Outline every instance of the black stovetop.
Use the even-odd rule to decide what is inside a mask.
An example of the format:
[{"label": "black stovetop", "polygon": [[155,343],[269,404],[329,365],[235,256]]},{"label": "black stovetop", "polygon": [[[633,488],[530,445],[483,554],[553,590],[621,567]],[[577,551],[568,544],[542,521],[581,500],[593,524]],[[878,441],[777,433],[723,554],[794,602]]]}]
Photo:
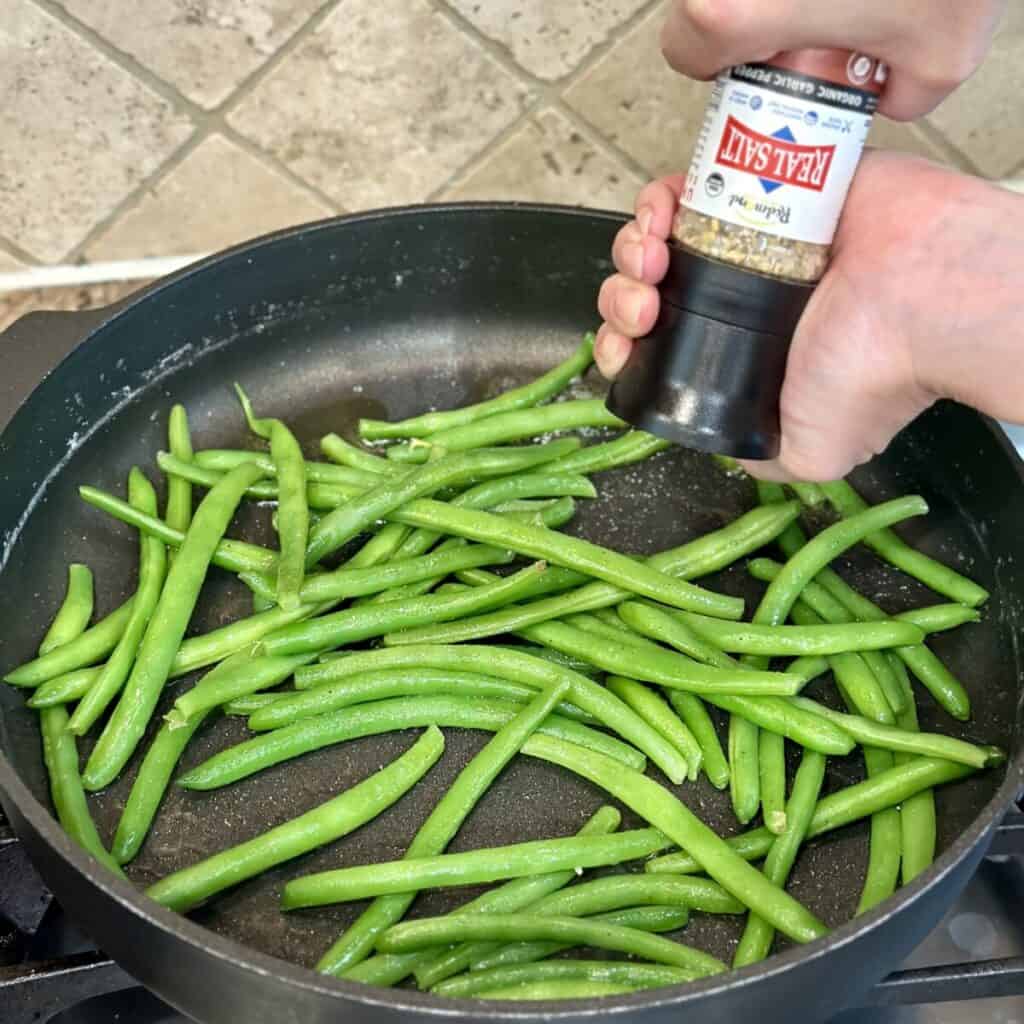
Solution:
[{"label": "black stovetop", "polygon": [[[1008,815],[985,861],[959,901],[903,967],[873,991],[867,1006],[842,1013],[832,1024],[1024,1024],[1024,812],[1018,810]],[[181,1024],[187,1019],[161,1002],[105,957],[53,900],[0,813],[0,1020],[5,1024]]]}]

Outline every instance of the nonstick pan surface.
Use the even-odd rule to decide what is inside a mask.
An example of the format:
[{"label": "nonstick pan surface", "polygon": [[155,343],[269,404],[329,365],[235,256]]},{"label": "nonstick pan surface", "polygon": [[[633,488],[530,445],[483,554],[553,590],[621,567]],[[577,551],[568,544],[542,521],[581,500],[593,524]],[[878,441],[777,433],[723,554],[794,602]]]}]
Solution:
[{"label": "nonstick pan surface", "polygon": [[[617,220],[606,215],[537,208],[460,207],[398,212],[286,233],[186,273],[128,305],[48,379],[0,441],[4,550],[0,581],[0,668],[29,659],[62,595],[67,562],[84,560],[96,573],[99,615],[131,594],[137,565],[137,534],[81,503],[75,489],[84,482],[122,494],[129,467],[139,465],[156,481],[155,452],[165,446],[166,417],[172,401],[188,407],[196,447],[253,446],[230,386],[238,380],[262,414],[287,419],[315,458],[317,438],[331,429],[352,439],[358,416],[395,418],[479,400],[533,377],[569,352],[594,321],[593,303]],[[968,411],[947,404],[926,414],[854,481],[871,500],[919,491],[932,505],[930,517],[899,530],[922,549],[967,572],[994,593],[982,622],[936,638],[933,646],[970,691],[975,715],[967,725],[950,720],[918,689],[922,727],[1005,746],[1020,757],[1020,630],[1022,492],[1014,458],[989,425]],[[138,887],[303,812],[357,782],[411,746],[412,731],[346,743],[285,763],[220,791],[193,794],[173,788],[129,877]],[[281,914],[277,901],[286,879],[327,868],[401,857],[413,833],[468,759],[487,741],[484,734],[447,729],[445,757],[411,793],[358,832],[237,888],[191,916],[207,930],[293,964],[311,966],[363,904]],[[642,464],[599,475],[597,501],[582,502],[568,532],[635,554],[649,554],[720,526],[754,504],[750,482],[727,477],[705,456],[675,447]],[[561,769],[519,757],[506,769],[460,830],[452,851],[571,833],[606,800],[602,793]],[[867,861],[867,828],[855,825],[804,847],[789,889],[830,925],[840,927],[854,915]],[[977,820],[994,821],[1002,768],[942,789],[938,795],[939,849],[946,852]],[[3,687],[0,738],[6,759],[37,800],[48,805],[37,725],[18,693]],[[921,586],[859,550],[838,564],[847,580],[893,612],[937,600]],[[250,596],[232,577],[214,568],[189,632],[199,633],[250,613]],[[703,780],[676,788],[677,794],[722,835],[739,831],[727,797]],[[685,940],[729,960],[742,920],[694,914]],[[184,754],[182,771],[247,735],[242,720],[222,718],[205,724]],[[90,803],[102,836],[110,839],[137,768],[138,757],[120,779]],[[229,534],[273,544],[269,509],[246,506]],[[413,916],[450,911],[479,890],[428,893],[415,902]],[[739,565],[706,583],[755,602],[760,591]],[[863,778],[861,758],[830,759],[827,790]],[[579,395],[604,393],[594,369],[574,389]],[[160,713],[195,680],[192,676],[169,686]],[[834,702],[831,684],[814,683],[810,692]]]}]

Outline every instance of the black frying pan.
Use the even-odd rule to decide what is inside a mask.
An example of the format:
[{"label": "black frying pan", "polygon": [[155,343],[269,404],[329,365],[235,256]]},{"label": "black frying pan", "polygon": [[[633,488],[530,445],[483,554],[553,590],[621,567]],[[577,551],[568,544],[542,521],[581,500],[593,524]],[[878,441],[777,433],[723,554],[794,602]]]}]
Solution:
[{"label": "black frying pan", "polygon": [[[36,315],[19,322],[2,342],[8,401],[44,370],[48,350],[83,342],[35,391],[0,436],[0,538],[0,668],[29,658],[61,596],[66,562],[83,559],[96,571],[102,613],[131,591],[135,561],[135,535],[78,501],[75,487],[86,482],[121,492],[131,464],[153,471],[171,400],[185,402],[200,446],[238,445],[246,434],[229,382],[240,380],[264,414],[285,416],[311,445],[327,429],[350,433],[358,415],[397,417],[474,400],[533,375],[563,356],[594,321],[593,302],[619,216],[550,207],[460,205],[371,213],[284,232],[201,263],[104,313],[82,316]],[[975,870],[997,821],[1024,779],[1019,634],[1024,590],[1024,494],[1020,463],[998,431],[970,411],[946,404],[922,417],[857,480],[871,498],[917,490],[928,498],[933,513],[906,533],[926,550],[968,571],[994,593],[983,623],[937,639],[935,646],[970,689],[976,717],[959,727],[922,698],[923,726],[1005,745],[1013,754],[1008,768],[978,776],[939,793],[940,858],[932,869],[881,907],[851,923],[866,861],[866,829],[858,826],[808,845],[797,863],[791,890],[837,930],[811,947],[785,949],[766,963],[694,985],[599,1001],[534,1006],[446,1002],[411,990],[377,990],[319,977],[307,969],[360,906],[281,915],[276,900],[286,878],[335,865],[398,857],[420,821],[484,736],[450,731],[445,758],[413,792],[360,832],[234,890],[188,920],[163,910],[101,870],[66,839],[50,816],[36,720],[10,688],[0,688],[0,788],[5,809],[45,879],[65,907],[130,973],[170,1003],[203,1022],[384,1021],[423,1019],[584,1021],[598,1014],[658,1021],[819,1020],[854,1001],[928,934]],[[211,794],[172,793],[130,876],[139,885],[286,819],[352,784],[412,744],[412,734],[396,734],[331,748]],[[648,553],[715,527],[751,505],[750,485],[725,479],[703,456],[675,449],[648,463],[603,475],[600,499],[584,508],[570,529],[630,552]],[[573,832],[605,796],[561,770],[521,758],[505,771],[452,844],[457,849]],[[929,600],[928,592],[859,554],[841,566],[852,581],[893,610]],[[246,612],[249,601],[236,581],[218,572],[208,587],[192,628],[201,631]],[[695,915],[686,939],[727,957],[739,923]],[[678,792],[720,831],[736,829],[726,797],[703,784]],[[202,730],[185,755],[186,767],[243,736],[241,723],[223,719]],[[102,834],[110,836],[135,766],[91,804]],[[469,897],[465,891],[430,894],[416,902],[415,913],[442,912]],[[861,777],[859,760],[832,760],[827,785],[840,786]],[[268,540],[266,514],[247,510],[237,533]],[[711,583],[755,599],[757,592],[737,568]]]}]

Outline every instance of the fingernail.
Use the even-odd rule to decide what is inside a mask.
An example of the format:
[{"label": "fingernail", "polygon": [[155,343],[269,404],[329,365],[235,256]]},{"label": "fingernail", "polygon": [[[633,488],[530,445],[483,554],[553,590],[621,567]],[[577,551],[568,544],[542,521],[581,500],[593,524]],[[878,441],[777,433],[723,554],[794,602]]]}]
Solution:
[{"label": "fingernail", "polygon": [[637,222],[642,236],[646,236],[649,232],[653,219],[653,211],[650,207],[645,205],[638,211],[637,218]]},{"label": "fingernail", "polygon": [[623,257],[628,273],[633,277],[638,280],[642,279],[644,263],[644,247],[642,243],[638,242],[631,242],[623,246]]},{"label": "fingernail", "polygon": [[625,325],[634,328],[638,326],[645,302],[645,296],[642,291],[631,288],[621,288],[615,300],[615,309],[618,316]]}]

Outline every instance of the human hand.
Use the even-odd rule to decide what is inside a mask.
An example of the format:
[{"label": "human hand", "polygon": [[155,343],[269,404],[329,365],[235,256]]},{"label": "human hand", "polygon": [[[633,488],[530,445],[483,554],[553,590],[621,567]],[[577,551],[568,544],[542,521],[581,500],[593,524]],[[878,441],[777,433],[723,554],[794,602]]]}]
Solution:
[{"label": "human hand", "polygon": [[[867,152],[855,177],[835,240],[832,262],[810,300],[792,342],[781,399],[782,448],[777,461],[746,463],[748,470],[764,479],[834,480],[882,450],[902,427],[940,397],[954,398],[1002,420],[1024,422],[1024,199],[989,183],[898,153]],[[617,273],[603,284],[597,305],[605,322],[598,333],[594,356],[603,374],[612,379],[624,365],[634,341],[652,329],[658,310],[657,284],[667,271],[669,234],[683,180],[678,175],[646,186],[637,197],[635,218],[619,231],[612,249]]]},{"label": "human hand", "polygon": [[740,63],[766,60],[778,52],[812,48],[834,48],[864,52],[886,63],[891,71],[879,111],[895,120],[911,120],[927,113],[975,71],[985,57],[1006,0],[862,0],[856,3],[824,3],[812,0],[674,0],[661,34],[662,51],[671,67],[696,79],[710,79],[725,67]]}]

